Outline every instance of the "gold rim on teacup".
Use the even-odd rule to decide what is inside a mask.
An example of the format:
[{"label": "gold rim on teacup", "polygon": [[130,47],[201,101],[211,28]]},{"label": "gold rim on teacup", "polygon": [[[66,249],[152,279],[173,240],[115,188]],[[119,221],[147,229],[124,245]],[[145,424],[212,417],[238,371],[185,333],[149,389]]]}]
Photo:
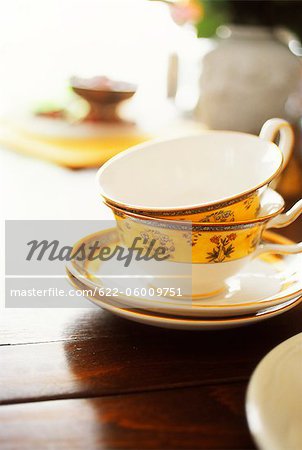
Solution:
[{"label": "gold rim on teacup", "polygon": [[[239,198],[234,198],[227,201],[216,204],[196,208],[181,210],[182,209],[168,211],[142,210],[131,209],[124,208],[128,211],[132,213],[146,216],[150,216],[161,219],[172,220],[183,220],[195,222],[219,223],[222,222],[232,222],[240,220],[243,218],[248,220],[257,217],[260,206],[260,202],[261,188],[260,188]],[[105,200],[108,205],[116,206],[115,204]]]},{"label": "gold rim on teacup", "polygon": [[[178,229],[179,227],[200,229],[203,227],[214,229],[227,229],[235,226],[248,225],[266,222],[281,214],[285,207],[285,202],[281,195],[272,189],[271,188],[267,188],[260,198],[260,210],[258,217],[234,222],[217,222],[213,223],[198,221],[170,221],[163,218],[159,218],[153,214],[149,216],[145,215],[118,207],[104,200],[103,203],[115,212],[118,217],[123,218],[128,216],[146,223],[157,223],[171,229]],[[265,209],[272,212],[265,212]],[[261,215],[261,210],[263,211]]]}]

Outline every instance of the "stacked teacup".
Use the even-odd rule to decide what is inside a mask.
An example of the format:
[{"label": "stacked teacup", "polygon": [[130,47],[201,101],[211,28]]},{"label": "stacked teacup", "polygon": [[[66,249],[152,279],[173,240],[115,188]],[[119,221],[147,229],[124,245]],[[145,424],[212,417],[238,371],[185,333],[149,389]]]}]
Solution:
[{"label": "stacked teacup", "polygon": [[[136,265],[137,275],[149,277],[150,285],[157,287],[167,286],[177,290],[185,300],[212,299],[223,292],[227,299],[227,279],[233,277],[255,258],[264,253],[294,254],[302,251],[302,244],[284,244],[265,242],[263,238],[264,231],[270,228],[279,228],[289,225],[302,211],[302,201],[298,202],[291,210],[282,215],[284,200],[272,187],[288,162],[293,144],[293,132],[288,122],[281,119],[271,119],[264,124],[259,136],[239,132],[221,131],[209,131],[173,139],[151,141],[126,150],[108,161],[99,171],[97,177],[98,186],[105,203],[113,212],[116,219],[120,244],[127,248],[133,248],[134,241],[138,251],[155,257]],[[279,136],[279,145],[273,142]]]}]

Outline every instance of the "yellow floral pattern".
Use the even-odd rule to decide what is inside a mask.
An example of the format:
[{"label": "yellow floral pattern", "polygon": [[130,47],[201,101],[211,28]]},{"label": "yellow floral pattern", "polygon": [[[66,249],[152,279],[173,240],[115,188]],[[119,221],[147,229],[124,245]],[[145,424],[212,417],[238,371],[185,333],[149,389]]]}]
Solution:
[{"label": "yellow floral pattern", "polygon": [[222,262],[231,257],[232,253],[233,253],[235,248],[232,243],[237,237],[236,233],[232,233],[224,237],[220,235],[216,235],[210,238],[210,242],[214,243],[215,245],[211,252],[208,252],[207,260],[210,262]]},{"label": "yellow floral pattern", "polygon": [[181,225],[167,221],[140,220],[126,215],[116,215],[120,239],[123,245],[131,247],[136,237],[141,238],[141,245],[146,251],[152,239],[156,242],[152,250],[154,251],[159,247],[164,247],[170,256],[171,260],[179,262],[202,263],[218,263],[230,261],[245,257],[254,251],[260,240],[265,224],[261,222],[249,224],[239,224],[216,226],[211,224],[207,225],[195,225],[191,228],[186,224]]}]

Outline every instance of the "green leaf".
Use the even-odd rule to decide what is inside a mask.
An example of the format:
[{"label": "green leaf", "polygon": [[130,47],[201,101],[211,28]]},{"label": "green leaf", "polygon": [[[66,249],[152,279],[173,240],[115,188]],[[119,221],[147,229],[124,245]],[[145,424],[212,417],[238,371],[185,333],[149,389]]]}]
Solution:
[{"label": "green leaf", "polygon": [[218,27],[230,21],[230,9],[229,4],[227,0],[205,0],[200,2],[204,9],[204,15],[201,21],[197,25],[197,33],[198,37],[203,37],[208,38],[214,36]]}]

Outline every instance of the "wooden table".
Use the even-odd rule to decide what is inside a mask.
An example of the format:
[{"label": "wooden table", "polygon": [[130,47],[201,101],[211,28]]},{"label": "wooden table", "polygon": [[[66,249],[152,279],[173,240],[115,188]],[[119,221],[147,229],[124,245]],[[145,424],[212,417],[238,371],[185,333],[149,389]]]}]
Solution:
[{"label": "wooden table", "polygon": [[[240,329],[202,332],[164,330],[141,325],[117,318],[100,309],[32,310],[5,310],[0,313],[0,450],[85,449],[248,449],[255,448],[246,425],[244,405],[247,384],[253,370],[262,357],[275,346],[302,330],[302,305],[285,314],[268,321]],[[300,219],[283,234],[296,240],[302,238]]]}]

